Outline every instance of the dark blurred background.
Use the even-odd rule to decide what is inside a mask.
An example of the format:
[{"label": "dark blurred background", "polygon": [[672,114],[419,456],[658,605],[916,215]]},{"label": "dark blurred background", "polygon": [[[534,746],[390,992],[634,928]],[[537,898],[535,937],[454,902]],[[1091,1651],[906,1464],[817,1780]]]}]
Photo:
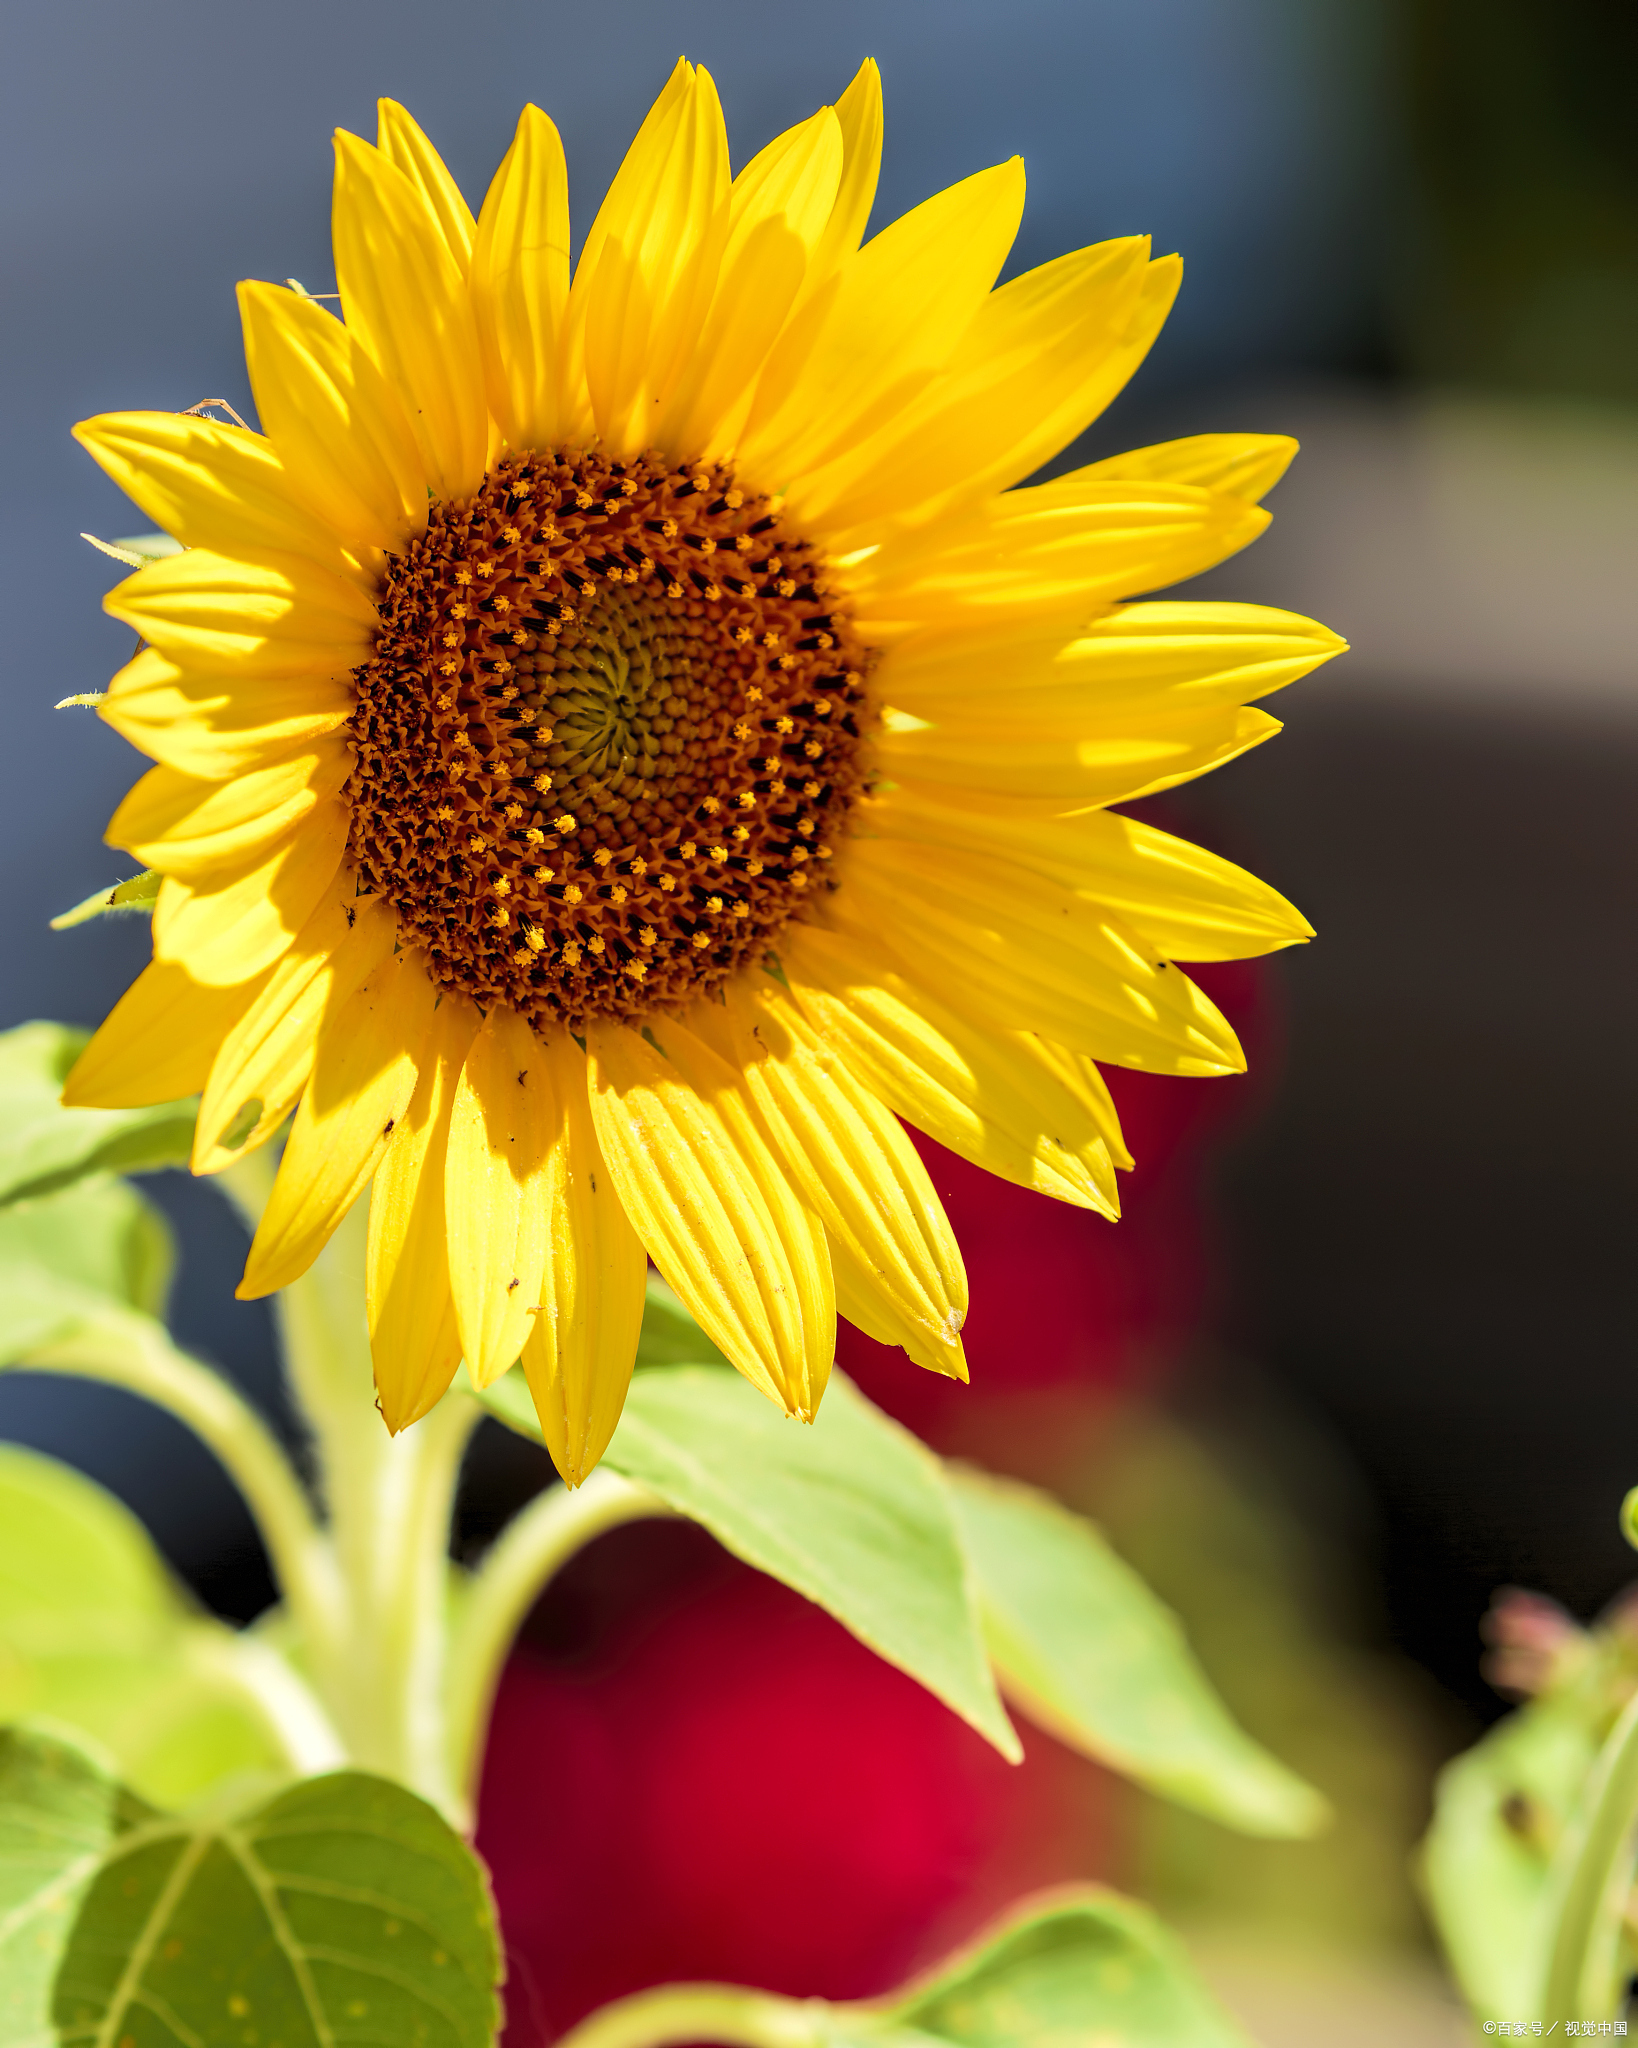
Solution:
[{"label": "dark blurred background", "polygon": [[[1638,11],[1604,0],[834,0],[821,11],[774,0],[286,1],[281,5],[14,0],[5,13],[0,228],[6,248],[0,570],[7,583],[0,916],[5,1016],[98,1020],[146,955],[146,930],[109,921],[53,936],[44,919],[125,870],[99,831],[138,764],[91,716],[49,706],[105,682],[129,638],[97,611],[113,567],[75,538],[143,524],[68,440],[70,422],[105,408],[247,401],[231,289],[246,274],[328,287],[329,131],[372,132],[378,92],[405,100],[476,199],[530,98],[563,127],[580,227],[680,49],[717,76],[738,161],[879,58],[888,131],[877,224],[978,166],[1021,151],[1031,191],[1014,269],[1104,236],[1143,230],[1187,259],[1180,307],[1144,371],[1074,455],[1223,427],[1294,431],[1305,444],[1266,539],[1200,589],[1312,612],[1356,649],[1274,708],[1290,722],[1279,742],[1166,801],[1159,815],[1267,876],[1307,911],[1321,939],[1232,984],[1261,1063],[1252,1083],[1224,1084],[1182,1208],[1141,1153],[1131,1208],[1187,1235],[1186,1278],[1161,1273],[1149,1323],[1112,1309],[1139,1238],[1064,1243],[1092,1340],[1064,1370],[1094,1405],[1135,1392],[1289,1502],[1291,1542],[1336,1556],[1340,1634],[1413,1663],[1422,1756],[1456,1747],[1502,1707],[1478,1675],[1476,1625],[1495,1586],[1519,1581],[1589,1613],[1634,1574],[1615,1511],[1638,1472],[1638,1386],[1631,1333],[1633,1070],[1638,472]],[[121,1488],[218,1605],[249,1613],[266,1594],[254,1542],[209,1462],[117,1396],[20,1380],[0,1385],[0,1430],[73,1456]],[[159,1188],[184,1230],[183,1336],[275,1398],[266,1316],[227,1301],[234,1232],[207,1189]],[[983,1346],[984,1399],[1024,1401],[1041,1338],[1025,1317],[997,1316]],[[492,1449],[473,1484],[475,1531],[538,1475]],[[1006,1463],[1018,1403],[928,1428]]]}]

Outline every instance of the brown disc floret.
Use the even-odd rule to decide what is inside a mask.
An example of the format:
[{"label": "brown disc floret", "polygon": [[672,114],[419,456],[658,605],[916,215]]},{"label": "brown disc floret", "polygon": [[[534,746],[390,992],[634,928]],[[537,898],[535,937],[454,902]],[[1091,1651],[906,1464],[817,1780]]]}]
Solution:
[{"label": "brown disc floret", "polygon": [[767,500],[742,493],[727,468],[566,452],[504,459],[472,498],[433,504],[425,531],[391,561],[378,606],[383,621],[373,658],[355,672],[350,851],[364,888],[387,899],[441,984],[482,1004],[504,1003],[537,1023],[624,1018],[688,1000],[766,949],[822,882],[844,815],[860,790],[867,653],[827,585],[819,552],[787,530]]}]

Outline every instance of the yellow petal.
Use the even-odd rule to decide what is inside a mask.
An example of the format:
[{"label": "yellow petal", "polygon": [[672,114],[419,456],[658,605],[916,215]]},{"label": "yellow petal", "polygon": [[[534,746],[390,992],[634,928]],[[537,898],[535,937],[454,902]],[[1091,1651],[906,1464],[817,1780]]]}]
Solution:
[{"label": "yellow petal", "polygon": [[338,131],[333,221],[336,276],[348,327],[358,336],[403,404],[433,493],[449,499],[475,490],[484,476],[488,447],[488,424],[477,332],[467,286],[438,219],[421,190],[390,160],[355,137]]},{"label": "yellow petal", "polygon": [[769,219],[785,220],[806,249],[817,244],[830,225],[839,191],[846,149],[841,124],[832,108],[826,108],[777,137],[751,160],[733,181],[730,193],[730,231],[723,255],[724,273],[733,266],[761,225]]},{"label": "yellow petal", "polygon": [[555,1093],[565,1110],[548,1162],[550,1233],[537,1314],[533,1315],[521,1357],[546,1442],[559,1472],[569,1486],[578,1486],[598,1463],[619,1421],[630,1380],[643,1318],[647,1260],[599,1147],[590,1107],[585,1056],[566,1032],[546,1047]]},{"label": "yellow petal", "polygon": [[1044,632],[1056,620],[1070,631],[1104,605],[1202,572],[1245,546],[1268,526],[1269,514],[1230,495],[1183,485],[1080,482],[1017,489],[885,544],[860,573],[855,618],[873,637],[897,639],[916,629],[961,633],[1014,620]]},{"label": "yellow petal", "polygon": [[655,399],[663,399],[694,346],[713,294],[728,226],[729,159],[720,105],[709,73],[679,63],[627,154],[588,235],[571,290],[568,313],[571,376],[582,360],[598,435],[616,453],[649,445]]},{"label": "yellow petal", "polygon": [[378,898],[353,899],[352,878],[343,875],[281,957],[242,1016],[223,1035],[204,1088],[191,1163],[194,1174],[214,1174],[258,1147],[276,1132],[300,1098],[310,1078],[319,1030],[331,997],[338,954],[345,959],[355,982],[389,956],[397,936],[396,918]]},{"label": "yellow petal", "polygon": [[714,298],[697,346],[661,410],[654,434],[659,445],[686,455],[725,449],[733,442],[769,349],[783,325],[806,277],[810,254],[831,216],[844,156],[840,124],[828,107],[770,144],[734,181],[729,197],[729,225]]},{"label": "yellow petal", "polygon": [[[759,970],[727,986],[725,1011],[745,1085],[799,1194],[825,1225],[833,1253],[844,1252],[856,1295],[862,1283],[912,1335],[917,1361],[954,1377],[966,1377],[959,1335],[968,1309],[967,1282],[958,1246],[924,1165],[893,1114],[857,1080],[838,1053],[814,1032],[792,1000]],[[696,1007],[707,1015],[717,1006],[709,1002]]]},{"label": "yellow petal", "polygon": [[1208,1074],[1243,1070],[1244,1060],[1227,1022],[1188,978],[1097,906],[1006,860],[900,840],[853,841],[826,911],[842,928],[875,934],[905,961],[914,979],[994,1029],[1035,1031],[1101,1060],[1156,1072]]},{"label": "yellow petal", "polygon": [[838,1314],[881,1345],[904,1350],[912,1362],[966,1385],[970,1377],[960,1336],[956,1334],[947,1340],[930,1336],[924,1325],[912,1321],[903,1313],[896,1298],[882,1287],[879,1274],[863,1265],[846,1242],[832,1236],[829,1241]]},{"label": "yellow petal", "polygon": [[546,449],[563,441],[577,407],[565,407],[560,362],[569,279],[570,224],[564,151],[557,129],[539,107],[525,106],[513,141],[484,200],[472,256],[471,287],[484,365],[489,408],[506,440],[518,450]]},{"label": "yellow petal", "polygon": [[260,862],[292,833],[320,802],[337,797],[351,770],[352,758],[342,741],[334,740],[224,781],[203,779],[160,766],[142,778],[119,806],[105,834],[108,844],[124,848],[148,866],[196,887],[207,883],[214,872]]},{"label": "yellow petal", "polygon": [[540,1291],[552,1222],[548,1160],[565,1115],[543,1041],[517,1013],[498,1006],[489,1012],[467,1055],[454,1096],[445,1172],[451,1283],[464,1354],[477,1385],[486,1386],[517,1362]]},{"label": "yellow petal", "polygon": [[400,104],[386,97],[378,100],[378,150],[414,184],[442,232],[446,244],[464,275],[471,257],[475,228],[472,213],[449,171],[419,125]]},{"label": "yellow petal", "polygon": [[104,599],[104,610],[132,627],[162,653],[187,666],[232,673],[236,681],[269,677],[339,677],[368,659],[379,620],[374,606],[360,589],[302,556],[266,554],[253,563],[194,548],[148,565],[116,586]]},{"label": "yellow petal", "polygon": [[647,205],[674,144],[675,131],[683,109],[694,93],[695,67],[680,57],[634,138],[585,238],[576,283],[590,284],[604,245],[610,238],[627,239],[646,222]]},{"label": "yellow petal", "polygon": [[185,414],[154,412],[104,414],[74,427],[75,437],[143,512],[186,547],[201,547],[225,554],[273,552],[310,555],[335,575],[358,576],[343,557],[335,536],[293,492],[278,453],[267,438],[239,427]]},{"label": "yellow petal", "polygon": [[354,934],[358,941],[337,956],[329,999],[319,1033],[312,1076],[298,1108],[274,1186],[252,1245],[237,1296],[252,1300],[286,1285],[306,1271],[375,1172],[398,1123],[408,1110],[431,1031],[436,993],[422,954],[407,947],[359,972],[374,952],[374,934]]},{"label": "yellow petal", "polygon": [[959,848],[986,858],[998,852],[1094,902],[1104,904],[1169,960],[1221,960],[1253,957],[1313,937],[1312,927],[1290,904],[1254,876],[1214,854],[1132,819],[1101,809],[1057,818],[1000,798],[971,796],[941,801],[927,790],[901,785],[867,806],[868,830]]},{"label": "yellow petal", "polygon": [[[588,318],[596,299],[616,286],[623,298],[636,265],[626,252],[626,241],[633,240],[652,202],[656,168],[670,147],[684,100],[693,93],[694,68],[680,58],[634,139],[583,244],[563,320],[562,384],[563,440],[577,444],[595,432],[587,380]],[[598,277],[610,240],[616,245],[609,279]],[[648,308],[640,309],[646,334]]]},{"label": "yellow petal", "polygon": [[916,988],[877,950],[848,935],[792,925],[780,940],[780,957],[796,997],[817,1031],[836,1046],[867,1086],[900,1116],[950,1150],[1009,1181],[1112,1217],[1119,1213],[1114,1168],[1099,1122],[1043,1057],[1038,1041],[1028,1035],[989,1032],[923,989]]},{"label": "yellow petal", "polygon": [[1199,435],[1113,456],[1070,473],[1059,481],[1159,481],[1189,484],[1221,491],[1255,504],[1280,481],[1298,449],[1298,443],[1289,436],[1242,433]]},{"label": "yellow petal", "polygon": [[334,731],[349,716],[355,700],[346,682],[315,677],[259,679],[248,686],[239,679],[187,671],[148,647],[115,676],[97,714],[139,750],[181,773],[215,781],[235,776]]},{"label": "yellow petal", "polygon": [[795,485],[790,499],[797,517],[838,532],[855,532],[895,516],[923,519],[952,500],[979,497],[1014,485],[1082,431],[1118,391],[1137,365],[1123,344],[1149,268],[1147,239],[1128,238],[1076,252],[1025,274],[989,295],[942,375],[902,414]]},{"label": "yellow petal", "polygon": [[212,987],[234,984],[263,973],[288,948],[336,877],[346,842],[349,820],[347,806],[328,798],[316,806],[269,858],[248,869],[220,871],[209,888],[194,889],[168,878],[162,883],[154,914],[155,958],[182,966],[196,980]]},{"label": "yellow petal", "polygon": [[654,429],[655,442],[685,459],[725,452],[744,413],[757,376],[805,275],[807,251],[782,219],[768,219],[756,228],[739,262],[724,276],[693,360],[674,387]]},{"label": "yellow petal", "polygon": [[204,1086],[220,1041],[259,993],[260,979],[228,988],[202,987],[177,966],[156,962],[147,967],[113,1009],[79,1057],[64,1086],[62,1101],[69,1107],[136,1107],[174,1100],[196,1092]]},{"label": "yellow petal", "polygon": [[597,1025],[588,1030],[591,1100],[598,1136],[620,1198],[651,1258],[706,1331],[745,1376],[790,1413],[812,1420],[834,1356],[834,1296],[822,1226],[794,1196],[782,1167],[769,1153],[725,1063],[680,1026],[664,1020],[664,1053],[624,1026]]},{"label": "yellow petal", "polygon": [[477,1011],[462,999],[446,994],[434,1013],[423,1049],[415,1094],[395,1130],[372,1182],[366,1254],[366,1303],[376,1381],[383,1418],[395,1434],[424,1415],[445,1392],[462,1357],[450,1279],[445,1190],[447,1148],[451,1111],[460,1072],[480,1022]]},{"label": "yellow petal", "polygon": [[1093,1058],[1037,1036],[1030,1041],[1038,1058],[1057,1077],[1089,1117],[1115,1167],[1125,1170],[1132,1168],[1135,1162],[1124,1142],[1117,1111],[1107,1084]]},{"label": "yellow petal", "polygon": [[889,226],[846,263],[815,335],[799,319],[770,357],[740,450],[748,473],[782,484],[814,468],[887,420],[913,399],[949,360],[992,286],[1017,231],[1025,194],[1022,162],[1016,158],[943,191]]},{"label": "yellow petal", "polygon": [[874,203],[878,184],[883,134],[883,112],[879,69],[874,60],[866,59],[834,109],[844,148],[843,168],[829,219],[814,248],[802,297],[817,293],[859,249]]},{"label": "yellow petal", "polygon": [[1011,644],[1006,630],[993,628],[960,641],[947,635],[916,636],[891,651],[882,665],[882,689],[916,721],[889,721],[880,743],[884,767],[900,780],[1033,800],[1052,808],[1119,802],[1188,779],[1273,735],[1276,723],[1240,707],[1297,679],[1344,649],[1345,643],[1322,626],[1297,615],[1246,605],[1160,602],[1113,608],[1066,645],[1028,632]]},{"label": "yellow petal", "polygon": [[1017,737],[1009,726],[969,726],[883,734],[878,749],[881,765],[895,781],[949,794],[973,789],[1027,802],[1048,813],[1128,802],[1198,777],[1271,738],[1282,729],[1280,723],[1255,708],[1232,708],[1108,721],[1110,728],[1094,738]]},{"label": "yellow petal", "polygon": [[426,523],[427,474],[402,407],[357,336],[315,302],[273,285],[252,281],[238,287],[247,363],[259,417],[281,460],[289,486],[349,548],[362,552],[397,549]]},{"label": "yellow petal", "polygon": [[880,668],[880,685],[887,700],[925,721],[1013,724],[1026,718],[1042,731],[1093,733],[1108,721],[1242,705],[1286,686],[1346,649],[1346,643],[1319,623],[1289,612],[1243,604],[1163,601],[1116,606],[1092,622],[1072,641],[1010,635],[1003,629],[957,641],[933,636],[892,649]]},{"label": "yellow petal", "polygon": [[1106,606],[1084,608],[1067,631],[1053,619],[1032,623],[998,614],[986,621],[966,621],[958,631],[918,631],[886,648],[872,677],[883,702],[922,720],[942,719],[957,711],[974,714],[987,706],[1008,704],[1014,694],[1043,687],[1054,679],[1060,659],[1077,632],[1091,632],[1100,618],[1118,608]]}]

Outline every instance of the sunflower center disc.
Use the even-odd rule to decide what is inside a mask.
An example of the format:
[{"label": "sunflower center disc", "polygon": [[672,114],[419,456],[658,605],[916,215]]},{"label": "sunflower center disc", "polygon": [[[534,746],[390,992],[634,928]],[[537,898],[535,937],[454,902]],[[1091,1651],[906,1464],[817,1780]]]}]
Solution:
[{"label": "sunflower center disc", "polygon": [[621,1018],[689,1000],[764,950],[822,880],[841,821],[860,789],[867,652],[824,584],[822,558],[718,465],[671,469],[658,457],[622,463],[569,451],[503,460],[471,499],[434,504],[426,530],[392,563],[377,605],[383,622],[373,658],[355,672],[350,852],[366,888],[389,901],[443,986],[545,1023]]}]

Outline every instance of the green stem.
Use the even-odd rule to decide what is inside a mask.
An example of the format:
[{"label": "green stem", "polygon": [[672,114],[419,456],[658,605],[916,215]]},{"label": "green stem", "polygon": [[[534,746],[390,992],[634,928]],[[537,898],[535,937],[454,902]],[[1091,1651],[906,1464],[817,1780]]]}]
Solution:
[{"label": "green stem", "polygon": [[556,2048],[678,2048],[678,2044],[713,2042],[724,2048],[818,2048],[835,2037],[825,2019],[834,2011],[820,2002],[799,2001],[732,1985],[703,1983],[666,1985],[621,1999],[596,2011],[560,2039]]},{"label": "green stem", "polygon": [[1587,1817],[1582,1828],[1566,1842],[1541,2016],[1554,2019],[1613,2019],[1618,2013],[1623,1983],[1618,1957],[1623,1909],[1632,1880],[1634,1827],[1638,1822],[1638,1698],[1634,1696],[1606,1739],[1587,1789]]},{"label": "green stem", "polygon": [[72,1374],[124,1388],[173,1413],[213,1451],[241,1492],[266,1541],[275,1573],[303,1633],[321,1638],[340,1627],[343,1594],[334,1559],[297,1476],[270,1430],[223,1376],[180,1353],[148,1318],[109,1309],[29,1355],[28,1368]]},{"label": "green stem", "polygon": [[634,1520],[670,1516],[674,1512],[657,1495],[603,1467],[575,1491],[553,1485],[515,1516],[492,1546],[467,1587],[448,1650],[446,1709],[450,1775],[469,1802],[475,1794],[484,1737],[499,1675],[518,1628],[546,1584],[566,1560],[604,1531]]},{"label": "green stem", "polygon": [[316,1693],[276,1648],[248,1629],[230,1637],[202,1633],[188,1645],[189,1666],[219,1683],[228,1682],[247,1698],[283,1751],[290,1768],[303,1777],[341,1769],[350,1761],[345,1745]]},{"label": "green stem", "polygon": [[449,1556],[450,1529],[462,1455],[482,1412],[472,1399],[452,1393],[400,1439],[390,1439],[372,1411],[379,1440],[373,1460],[338,1475],[337,1538],[354,1600],[352,1653],[344,1665],[338,1692],[349,1719],[349,1745],[360,1764],[399,1779],[436,1805],[458,1824],[463,1823],[460,1782],[449,1771],[443,1698],[453,1569]]},{"label": "green stem", "polygon": [[471,1397],[451,1391],[424,1419],[395,1438],[388,1433],[376,1404],[363,1287],[366,1206],[361,1202],[342,1223],[311,1268],[274,1298],[289,1378],[311,1431],[343,1596],[342,1627],[310,1647],[314,1681],[355,1763],[408,1785],[456,1819],[461,1807],[459,1784],[449,1774],[442,1688],[450,1591],[449,1533],[462,1455],[483,1410]]}]

